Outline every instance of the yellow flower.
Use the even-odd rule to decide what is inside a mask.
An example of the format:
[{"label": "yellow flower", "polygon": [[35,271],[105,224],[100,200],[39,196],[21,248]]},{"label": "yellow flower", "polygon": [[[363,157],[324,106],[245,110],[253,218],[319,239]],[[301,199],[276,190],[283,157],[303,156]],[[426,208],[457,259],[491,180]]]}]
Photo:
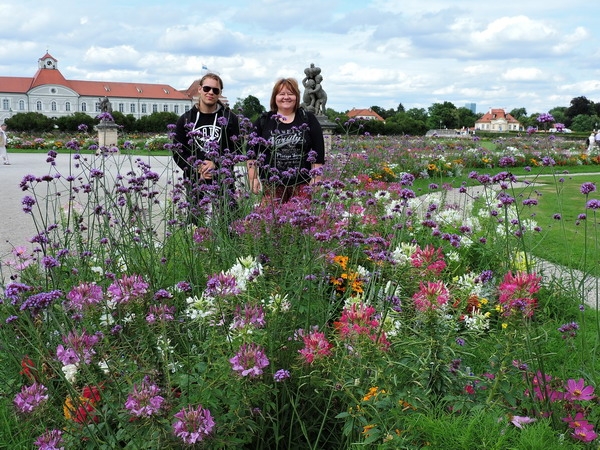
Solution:
[{"label": "yellow flower", "polygon": [[75,411],[75,406],[74,408],[73,402],[70,396],[67,396],[64,403],[63,407],[63,411],[65,419],[68,421],[72,419],[72,411]]},{"label": "yellow flower", "polygon": [[346,256],[338,255],[340,256],[335,256],[333,259],[334,263],[338,264],[342,269],[346,269],[349,258]]},{"label": "yellow flower", "polygon": [[366,435],[368,434],[370,430],[376,427],[376,425],[374,424],[370,424],[363,427],[363,434]]},{"label": "yellow flower", "polygon": [[368,401],[372,398],[377,395],[378,391],[378,387],[376,386],[373,387],[372,386],[364,397],[363,396],[363,401]]},{"label": "yellow flower", "polygon": [[502,323],[502,328],[503,330],[507,329],[508,325],[507,323]]}]

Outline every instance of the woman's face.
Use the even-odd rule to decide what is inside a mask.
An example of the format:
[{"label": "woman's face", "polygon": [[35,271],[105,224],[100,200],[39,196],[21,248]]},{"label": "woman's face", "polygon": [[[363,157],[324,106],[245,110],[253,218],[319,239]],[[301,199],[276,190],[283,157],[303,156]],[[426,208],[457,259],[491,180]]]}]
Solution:
[{"label": "woman's face", "polygon": [[276,104],[279,111],[294,111],[296,104],[296,96],[293,91],[284,85],[279,91],[276,96]]}]

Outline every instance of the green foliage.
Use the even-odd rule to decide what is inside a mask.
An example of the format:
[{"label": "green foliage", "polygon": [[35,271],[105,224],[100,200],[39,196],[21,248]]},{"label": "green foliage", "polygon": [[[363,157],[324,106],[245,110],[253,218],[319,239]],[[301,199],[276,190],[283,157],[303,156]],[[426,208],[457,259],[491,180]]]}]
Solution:
[{"label": "green foliage", "polygon": [[70,133],[77,133],[79,130],[79,126],[83,124],[87,126],[88,130],[93,130],[93,127],[99,122],[87,114],[80,112],[76,112],[71,115],[62,117],[56,119],[56,124],[61,132]]},{"label": "green foliage", "polygon": [[232,109],[237,114],[239,114],[249,119],[253,122],[266,110],[264,106],[262,106],[258,98],[252,95],[250,95],[243,99],[238,99]]},{"label": "green foliage", "polygon": [[29,132],[34,133],[47,132],[53,130],[55,126],[55,121],[40,113],[34,112],[27,113],[17,113],[10,118],[5,120],[8,126],[12,130]]},{"label": "green foliage", "polygon": [[442,103],[436,103],[428,108],[428,117],[427,124],[429,129],[447,128],[451,129],[460,128],[458,121],[458,115],[456,106],[450,102],[446,102]]},{"label": "green foliage", "polygon": [[151,114],[147,116],[144,116],[137,120],[135,125],[135,129],[140,132],[162,132],[166,130],[168,125],[176,123],[179,117],[180,116],[176,114],[171,112],[157,112]]}]

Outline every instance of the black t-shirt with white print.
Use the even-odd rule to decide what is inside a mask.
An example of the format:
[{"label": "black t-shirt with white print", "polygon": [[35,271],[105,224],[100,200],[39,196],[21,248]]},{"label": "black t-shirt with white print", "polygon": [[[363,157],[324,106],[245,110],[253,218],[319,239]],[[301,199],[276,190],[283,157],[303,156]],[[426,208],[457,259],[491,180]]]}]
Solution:
[{"label": "black t-shirt with white print", "polygon": [[[267,143],[260,144],[255,148],[256,158],[259,162],[259,172],[261,180],[265,183],[275,185],[293,186],[299,184],[307,184],[310,180],[309,172],[313,163],[324,164],[324,142],[322,129],[315,115],[302,109],[297,109],[293,122],[285,123],[273,117],[277,113],[271,112],[264,113],[254,124],[257,136],[263,138]],[[308,156],[311,150],[315,152],[314,160]]]}]

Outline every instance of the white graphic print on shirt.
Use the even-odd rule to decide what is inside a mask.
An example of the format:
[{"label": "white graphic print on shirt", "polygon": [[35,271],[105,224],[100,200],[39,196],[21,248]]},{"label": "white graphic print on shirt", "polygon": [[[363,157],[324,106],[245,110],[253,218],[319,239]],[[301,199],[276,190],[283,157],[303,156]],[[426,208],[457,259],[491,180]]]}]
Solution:
[{"label": "white graphic print on shirt", "polygon": [[295,127],[293,129],[282,131],[280,133],[272,135],[269,140],[273,148],[274,164],[277,169],[281,172],[291,169],[299,169],[301,164],[302,156],[302,148],[297,145],[303,142],[303,132]]},{"label": "white graphic print on shirt", "polygon": [[212,141],[219,143],[221,136],[221,127],[214,125],[204,125],[195,129],[193,133],[194,139],[194,143],[200,148],[206,151],[215,150],[214,144],[210,145],[208,144]]}]

